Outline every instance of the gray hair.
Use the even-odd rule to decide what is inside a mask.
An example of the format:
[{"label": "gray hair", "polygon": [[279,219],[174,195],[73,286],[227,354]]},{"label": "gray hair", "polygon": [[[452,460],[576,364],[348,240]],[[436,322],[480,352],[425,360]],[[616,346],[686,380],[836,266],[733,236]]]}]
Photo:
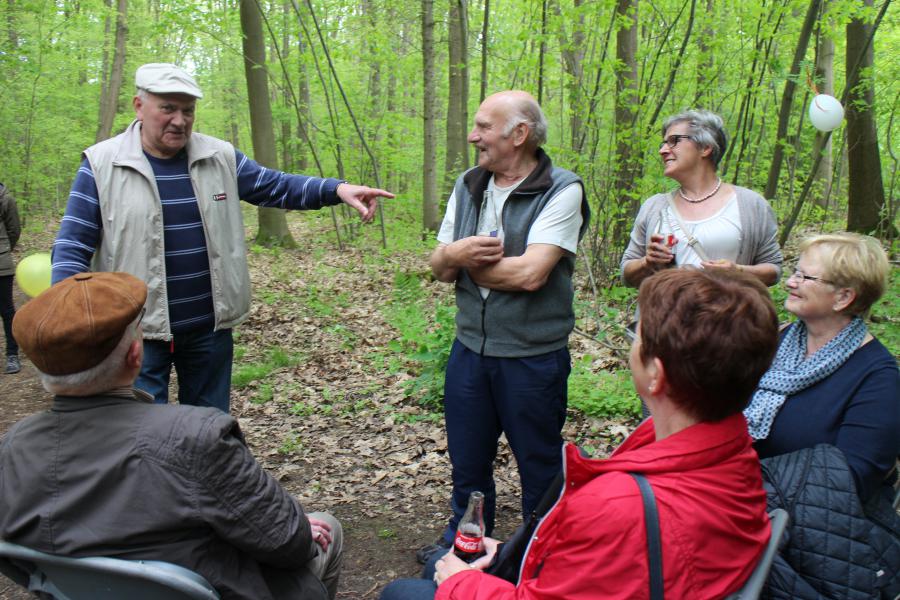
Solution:
[{"label": "gray hair", "polygon": [[81,390],[104,391],[112,388],[117,383],[117,379],[121,376],[123,360],[132,342],[141,338],[137,318],[128,327],[113,351],[98,364],[86,370],[71,374],[63,375],[51,375],[38,371],[42,385],[50,393],[58,394],[73,390]]},{"label": "gray hair", "polygon": [[665,136],[668,129],[678,123],[687,123],[689,127],[689,133],[694,142],[701,148],[708,148],[712,149],[711,156],[714,167],[717,168],[727,149],[727,138],[722,117],[708,110],[687,110],[666,120],[662,128],[662,135]]},{"label": "gray hair", "polygon": [[544,114],[538,103],[533,98],[513,97],[510,101],[510,111],[503,132],[504,137],[509,136],[515,127],[522,123],[526,124],[529,128],[529,134],[526,140],[530,147],[537,148],[546,142],[547,138],[548,123]]}]

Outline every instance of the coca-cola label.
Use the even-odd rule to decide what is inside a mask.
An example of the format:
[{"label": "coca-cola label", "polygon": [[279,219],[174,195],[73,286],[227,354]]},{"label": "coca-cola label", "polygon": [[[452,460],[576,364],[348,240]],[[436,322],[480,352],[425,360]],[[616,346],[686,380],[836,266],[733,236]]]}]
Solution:
[{"label": "coca-cola label", "polygon": [[474,554],[481,551],[483,542],[483,538],[481,537],[468,536],[458,531],[455,538],[454,545],[460,551],[469,554]]}]

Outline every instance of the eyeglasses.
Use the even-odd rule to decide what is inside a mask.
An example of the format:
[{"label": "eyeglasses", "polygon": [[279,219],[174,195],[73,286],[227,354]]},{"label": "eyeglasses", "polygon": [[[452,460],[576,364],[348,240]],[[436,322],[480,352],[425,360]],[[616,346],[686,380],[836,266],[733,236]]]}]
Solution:
[{"label": "eyeglasses", "polygon": [[686,139],[693,140],[692,135],[682,134],[672,134],[665,138],[661,141],[660,146],[667,145],[671,148],[675,148],[682,139]]},{"label": "eyeglasses", "polygon": [[141,323],[146,312],[146,306],[144,306],[141,310],[137,319],[136,325],[139,326]]},{"label": "eyeglasses", "polygon": [[795,279],[800,279],[804,281],[808,281],[819,282],[827,284],[831,284],[833,283],[820,277],[808,275],[804,273],[798,269],[795,269],[792,274],[788,277],[788,281]]}]

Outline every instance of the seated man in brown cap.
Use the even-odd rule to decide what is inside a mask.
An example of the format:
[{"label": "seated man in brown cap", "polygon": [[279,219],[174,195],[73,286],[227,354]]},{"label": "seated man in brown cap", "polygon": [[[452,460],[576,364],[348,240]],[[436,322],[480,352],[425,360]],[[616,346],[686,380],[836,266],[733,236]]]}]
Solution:
[{"label": "seated man in brown cap", "polygon": [[0,441],[0,538],[44,552],[69,556],[95,556],[168,561],[197,571],[217,589],[222,598],[263,599],[335,597],[341,562],[342,534],[339,522],[327,513],[305,514],[301,505],[258,465],[245,444],[235,419],[217,409],[182,405],[155,405],[149,395],[131,387],[141,368],[143,349],[140,323],[147,294],[145,283],[126,273],[83,273],[64,279],[17,311],[13,326],[17,341],[39,371],[44,387],[56,395],[51,409],[17,422]]}]

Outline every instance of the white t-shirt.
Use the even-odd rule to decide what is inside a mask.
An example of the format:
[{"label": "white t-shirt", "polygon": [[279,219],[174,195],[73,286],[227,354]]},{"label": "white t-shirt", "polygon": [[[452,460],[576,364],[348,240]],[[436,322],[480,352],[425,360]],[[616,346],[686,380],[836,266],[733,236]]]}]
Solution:
[{"label": "white t-shirt", "polygon": [[[537,243],[555,245],[572,254],[576,253],[578,242],[578,236],[583,220],[581,212],[582,186],[576,183],[565,187],[549,200],[529,230],[526,245]],[[498,238],[503,239],[502,213],[503,207],[511,192],[517,188],[524,179],[506,187],[496,186],[493,175],[490,177],[483,201],[477,233],[485,235],[495,231]],[[450,196],[442,224],[437,236],[439,243],[452,244],[455,220],[456,204],[455,191]],[[480,288],[482,297],[486,298],[491,290],[487,288]]]},{"label": "white t-shirt", "polygon": [[[578,234],[583,221],[581,212],[582,188],[577,184],[571,184],[563,189],[550,199],[533,224],[528,234],[527,245],[538,243],[555,245],[573,254],[577,252]],[[503,188],[495,186],[493,175],[489,181],[486,193],[488,199],[479,221],[478,232],[489,230],[482,229],[484,217],[492,212],[496,217],[498,236],[502,238],[502,221],[499,217],[502,213],[503,207],[509,195],[521,182],[517,182],[511,186]],[[451,193],[443,221],[437,236],[439,243],[448,244],[453,242],[453,231],[455,222],[456,202],[455,193]]]},{"label": "white t-shirt", "polygon": [[[724,259],[736,262],[739,253],[742,234],[739,209],[736,196],[733,194],[723,207],[715,214],[705,219],[694,221],[682,220],[689,233],[697,238],[710,259]],[[677,219],[671,213],[673,207],[666,203],[659,233],[664,235],[673,234],[678,241],[673,249],[676,266],[690,265],[699,267],[702,261],[698,254],[687,244],[687,235],[682,231]]]}]

